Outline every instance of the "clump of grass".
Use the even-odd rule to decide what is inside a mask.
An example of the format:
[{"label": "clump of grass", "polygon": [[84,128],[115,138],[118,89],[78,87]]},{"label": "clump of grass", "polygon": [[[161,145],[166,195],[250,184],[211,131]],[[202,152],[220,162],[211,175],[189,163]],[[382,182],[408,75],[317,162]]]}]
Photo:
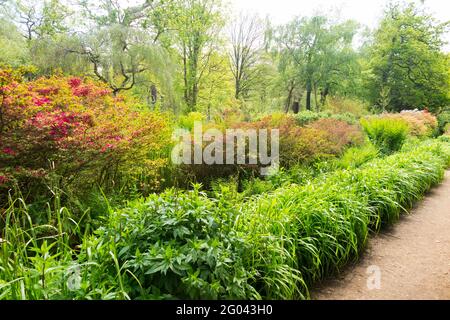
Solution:
[{"label": "clump of grass", "polygon": [[379,151],[372,143],[368,143],[361,147],[354,147],[347,149],[343,155],[337,162],[337,166],[344,169],[357,168],[366,163],[378,157],[379,155]]},{"label": "clump of grass", "polygon": [[408,135],[409,130],[406,121],[399,119],[393,119],[377,117],[361,119],[361,124],[364,130],[371,141],[380,151],[383,155],[389,155],[400,150]]}]

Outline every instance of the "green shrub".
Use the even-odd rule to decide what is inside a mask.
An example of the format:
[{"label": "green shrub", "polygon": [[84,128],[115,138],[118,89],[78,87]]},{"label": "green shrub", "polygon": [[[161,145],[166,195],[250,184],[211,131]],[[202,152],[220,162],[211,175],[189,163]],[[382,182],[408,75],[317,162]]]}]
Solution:
[{"label": "green shrub", "polygon": [[204,123],[205,119],[205,117],[202,113],[196,112],[192,112],[188,114],[180,117],[178,121],[179,126],[184,129],[191,131],[194,129],[195,122],[197,122]]},{"label": "green shrub", "polygon": [[450,122],[450,107],[446,107],[441,111],[437,117],[438,123],[438,129],[440,134],[442,134],[446,132],[446,127]]},{"label": "green shrub", "polygon": [[[216,194],[216,198],[208,198],[196,188],[191,192],[170,191],[131,202],[124,208],[115,210],[109,209],[101,228],[92,237],[85,237],[81,246],[75,250],[70,245],[66,224],[79,225],[71,220],[67,210],[59,206],[57,200],[48,214],[59,221],[56,228],[49,226],[35,226],[23,201],[18,200],[0,218],[5,217],[0,254],[0,299],[199,299],[203,298],[216,299],[296,299],[308,298],[308,288],[317,280],[339,271],[345,264],[357,258],[365,245],[370,230],[378,230],[382,225],[394,222],[434,185],[441,181],[450,162],[450,145],[440,139],[408,146],[408,151],[367,162],[356,169],[340,170],[319,176],[304,186],[291,183],[269,193],[253,197],[244,202],[237,203],[231,198],[236,191],[225,184]],[[79,277],[79,286],[75,289],[67,287],[73,270]]]},{"label": "green shrub", "polygon": [[[96,238],[84,244],[85,248],[96,248],[90,256],[82,254],[81,258],[84,263],[95,262],[102,270],[94,273],[105,276],[117,274],[116,264],[121,266],[122,285],[129,297],[133,299],[175,298],[191,299],[258,298],[258,293],[247,283],[252,274],[244,267],[243,260],[249,244],[244,241],[244,235],[233,228],[237,214],[236,210],[229,202],[209,199],[196,188],[193,192],[183,193],[171,189],[160,195],[155,195],[131,202],[128,207],[113,213],[105,226],[98,230]],[[104,281],[104,276],[99,279],[90,279],[91,283]]]},{"label": "green shrub", "polygon": [[[309,285],[325,276],[336,272],[350,260],[357,258],[366,242],[369,229],[378,230],[383,224],[395,222],[398,217],[422,197],[424,193],[443,178],[445,168],[449,165],[450,155],[450,146],[436,142],[427,142],[406,153],[399,153],[390,157],[369,162],[358,169],[337,171],[329,175],[324,175],[307,185],[303,186],[289,185],[269,194],[254,199],[242,210],[249,221],[256,221],[253,229],[243,223],[242,227],[251,237],[250,242],[258,254],[256,261],[273,261],[274,253],[266,249],[266,245],[262,239],[283,236],[284,247],[295,256],[279,255],[277,262],[283,262],[286,268],[293,267],[300,271],[302,280],[296,281],[284,277],[286,286],[293,294],[299,290],[306,296],[305,285]],[[270,289],[274,279],[270,277],[262,279]],[[267,265],[260,264],[262,268],[271,268],[271,264]]]},{"label": "green shrub", "polygon": [[361,124],[364,130],[373,144],[378,147],[381,153],[387,155],[391,154],[400,150],[408,135],[408,125],[404,120],[373,117],[371,118],[361,119]]},{"label": "green shrub", "polygon": [[308,111],[303,111],[299,113],[294,116],[296,121],[298,125],[303,126],[310,124],[312,122],[322,119],[333,119],[343,121],[349,124],[357,124],[357,118],[354,114],[350,113],[342,113],[320,112],[315,112],[306,110]]},{"label": "green shrub", "polygon": [[377,148],[371,143],[367,143],[362,147],[357,147],[349,148],[344,154],[338,161],[338,167],[346,169],[352,168],[356,168],[369,161],[374,159],[378,156],[379,152]]}]

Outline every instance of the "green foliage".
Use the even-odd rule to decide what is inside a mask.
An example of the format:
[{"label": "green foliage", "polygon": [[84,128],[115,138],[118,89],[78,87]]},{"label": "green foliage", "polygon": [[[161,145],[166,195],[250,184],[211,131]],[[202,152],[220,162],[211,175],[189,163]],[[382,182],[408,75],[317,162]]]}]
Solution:
[{"label": "green foliage", "polygon": [[[378,230],[382,225],[394,222],[432,187],[443,178],[445,169],[450,163],[450,145],[443,141],[426,141],[410,146],[409,150],[389,157],[373,160],[356,169],[340,170],[318,177],[306,185],[288,184],[273,192],[254,197],[240,204],[229,200],[233,192],[216,193],[216,198],[208,198],[195,187],[193,192],[184,193],[174,190],[130,202],[125,208],[116,210],[109,209],[101,226],[93,236],[83,235],[80,225],[60,203],[58,195],[49,207],[48,217],[57,220],[56,226],[35,224],[28,213],[29,209],[21,199],[12,201],[0,220],[2,224],[0,260],[0,299],[156,299],[191,298],[295,299],[308,297],[308,288],[316,281],[339,270],[348,262],[358,257],[367,240],[369,230]],[[82,246],[75,251],[68,240],[73,233],[83,238]]]},{"label": "green foliage", "polygon": [[188,114],[180,117],[178,121],[180,127],[187,130],[192,131],[194,128],[195,122],[198,122],[203,124],[205,120],[205,116],[201,113],[197,112],[192,112]]},{"label": "green foliage", "polygon": [[369,161],[374,159],[379,156],[379,151],[372,143],[368,143],[361,147],[355,147],[347,149],[341,158],[337,161],[340,168],[346,169],[357,168]]},{"label": "green foliage", "polygon": [[[120,268],[123,285],[129,297],[133,299],[154,298],[158,296],[191,299],[255,298],[259,296],[247,282],[251,275],[242,263],[242,255],[248,248],[249,244],[244,241],[243,234],[233,229],[238,212],[221,199],[211,200],[197,190],[184,194],[171,189],[158,196],[154,195],[147,199],[142,199],[129,203],[128,207],[111,214],[106,225],[96,232],[97,238],[84,244],[84,248],[105,246],[104,250],[95,251],[89,256],[82,255],[82,261],[98,264],[100,269],[98,273],[107,276],[116,273],[112,257],[109,253],[108,247],[114,246],[114,253]],[[91,277],[90,281],[94,284],[96,279]]]},{"label": "green foliage", "polygon": [[17,67],[23,65],[27,64],[29,60],[29,54],[27,48],[26,43],[17,29],[14,25],[5,19],[0,17],[0,47],[2,48],[2,52],[0,56],[0,63],[7,64]]},{"label": "green foliage", "polygon": [[402,120],[407,123],[410,135],[421,138],[433,136],[436,132],[438,127],[438,122],[435,116],[426,110],[422,111],[414,110],[405,110],[400,113],[385,113],[381,116],[386,119],[390,119],[393,121],[398,120]]},{"label": "green foliage", "polygon": [[[359,27],[353,20],[341,22],[323,14],[298,18],[274,29],[257,17],[241,19],[228,39],[223,29],[228,16],[222,0],[161,0],[126,3],[122,1],[0,0],[0,64],[7,63],[15,68],[0,66],[0,299],[306,299],[314,282],[335,273],[360,255],[370,232],[395,221],[440,180],[450,164],[449,84],[449,55],[443,52],[443,35],[449,23],[441,24],[415,6],[390,4],[377,30],[359,50],[352,46]],[[204,129],[217,128],[224,134],[226,129],[280,129],[281,170],[265,178],[259,177],[259,165],[169,165],[172,129],[180,127],[192,131],[195,121],[201,121]],[[384,111],[380,117],[368,117],[368,104],[374,112]],[[425,140],[437,133],[444,133],[437,140]],[[360,123],[370,141],[365,141]]]},{"label": "green foliage", "polygon": [[324,112],[302,111],[294,116],[299,126],[304,126],[320,119],[334,119],[344,121],[350,124],[356,124],[358,121],[357,117],[351,113],[338,113]]},{"label": "green foliage", "polygon": [[395,120],[386,118],[372,117],[373,118],[362,119],[361,124],[364,130],[373,144],[379,149],[382,154],[388,155],[400,150],[408,135],[408,126],[405,120]]},{"label": "green foliage", "polygon": [[[351,80],[358,72],[359,67],[356,59],[357,55],[353,50],[351,45],[358,28],[357,24],[351,20],[340,23],[335,23],[325,15],[317,15],[312,17],[299,17],[288,23],[279,27],[272,31],[273,50],[277,55],[281,81],[287,97],[285,111],[289,110],[294,102],[299,102],[306,90],[306,110],[312,110],[312,96],[314,91],[316,106],[317,110],[325,103],[328,95],[340,91],[339,85],[346,85],[352,86]],[[322,91],[319,103],[316,93]],[[299,111],[294,109],[294,113]]]},{"label": "green foliage", "polygon": [[418,108],[422,110],[427,108],[431,111],[436,111],[442,106],[449,104],[449,57],[442,51],[447,24],[438,22],[429,15],[420,10],[413,2],[407,5],[391,4],[387,9],[379,27],[376,31],[373,45],[370,49],[370,58],[373,76],[369,82],[371,90],[371,102],[378,106],[380,110],[395,111]]},{"label": "green foliage", "polygon": [[446,128],[450,122],[450,107],[446,107],[439,113],[437,117],[438,123],[438,132],[442,134],[446,132],[447,131]]}]

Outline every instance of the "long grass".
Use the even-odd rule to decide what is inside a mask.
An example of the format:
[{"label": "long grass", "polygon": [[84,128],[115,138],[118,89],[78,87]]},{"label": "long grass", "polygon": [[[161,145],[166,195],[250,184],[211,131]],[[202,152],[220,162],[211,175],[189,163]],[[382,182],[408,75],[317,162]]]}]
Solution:
[{"label": "long grass", "polygon": [[[367,241],[370,230],[377,231],[385,224],[393,223],[429,190],[434,185],[440,182],[449,163],[450,155],[450,145],[436,142],[426,142],[412,150],[382,159],[371,161],[358,169],[337,171],[319,178],[304,186],[291,185],[280,189],[273,193],[259,196],[243,208],[240,228],[247,231],[249,241],[253,247],[253,267],[260,268],[261,278],[256,280],[264,283],[260,285],[267,298],[294,298],[308,297],[308,286],[327,275],[336,273],[347,263],[358,258]],[[272,272],[275,276],[267,278],[263,277]],[[292,273],[281,271],[295,269]],[[275,284],[281,281],[284,285]]]}]

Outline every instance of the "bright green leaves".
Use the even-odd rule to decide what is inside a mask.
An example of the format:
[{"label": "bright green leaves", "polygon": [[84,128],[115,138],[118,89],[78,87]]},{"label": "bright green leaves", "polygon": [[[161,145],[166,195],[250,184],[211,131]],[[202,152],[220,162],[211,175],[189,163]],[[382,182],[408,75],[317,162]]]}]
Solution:
[{"label": "bright green leaves", "polygon": [[449,73],[449,57],[441,51],[446,24],[439,24],[431,17],[421,12],[413,3],[402,8],[398,5],[393,5],[387,10],[379,28],[375,33],[375,40],[370,49],[370,60],[374,78],[370,81],[372,100],[382,110],[395,111],[418,108],[423,109],[427,107],[433,111],[448,104],[450,98],[448,94],[450,82]]},{"label": "bright green leaves", "polygon": [[400,150],[406,139],[409,131],[408,125],[406,121],[401,119],[396,119],[382,118],[378,117],[378,118],[361,119],[361,124],[372,143],[379,148],[380,152],[385,155],[389,155]]}]

